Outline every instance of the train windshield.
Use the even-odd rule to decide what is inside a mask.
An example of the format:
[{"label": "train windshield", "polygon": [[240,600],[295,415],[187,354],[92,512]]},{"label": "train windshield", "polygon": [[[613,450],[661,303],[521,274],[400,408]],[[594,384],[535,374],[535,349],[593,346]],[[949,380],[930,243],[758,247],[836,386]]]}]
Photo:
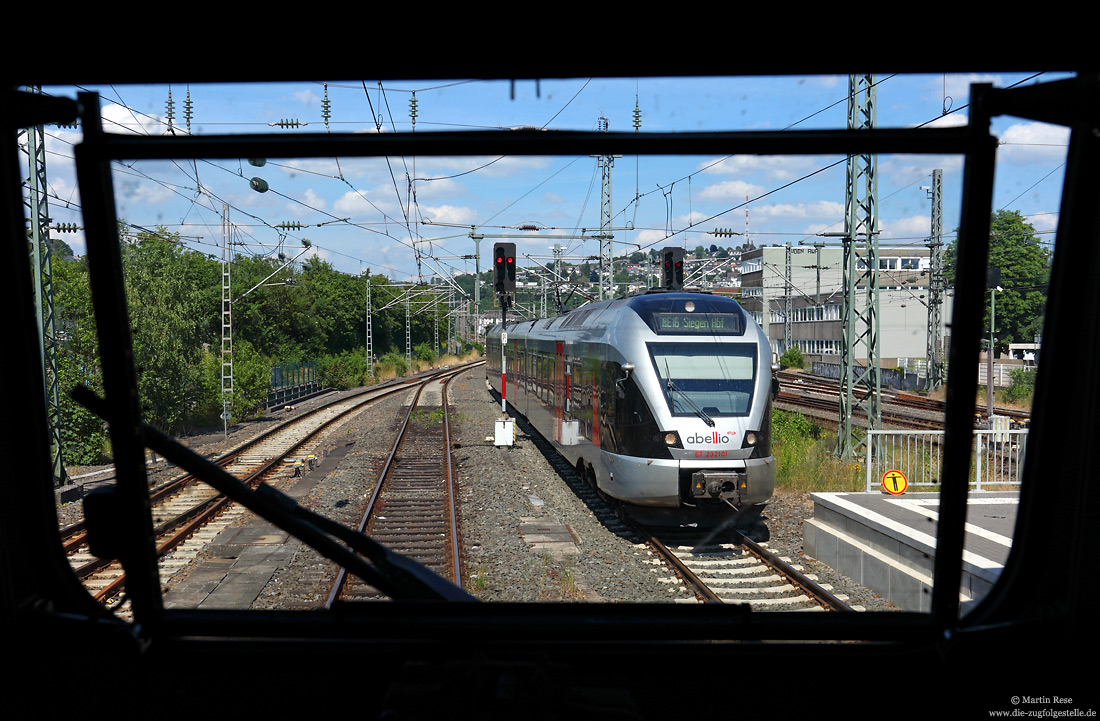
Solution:
[{"label": "train windshield", "polygon": [[673,415],[692,415],[701,413],[707,416],[743,416],[750,412],[755,384],[757,357],[756,345],[750,344],[714,344],[652,343],[649,348],[668,405]]}]

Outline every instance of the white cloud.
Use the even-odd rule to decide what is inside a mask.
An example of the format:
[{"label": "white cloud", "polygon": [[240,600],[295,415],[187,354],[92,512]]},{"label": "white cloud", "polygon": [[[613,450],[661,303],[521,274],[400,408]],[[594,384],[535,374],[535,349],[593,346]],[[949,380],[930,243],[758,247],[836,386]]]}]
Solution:
[{"label": "white cloud", "polygon": [[942,106],[945,112],[968,105],[970,101],[971,89],[972,84],[990,84],[995,86],[1003,85],[1003,79],[1001,75],[995,74],[972,74],[937,75],[929,77],[924,86],[925,90],[922,94],[926,101],[934,100]]},{"label": "white cloud", "polygon": [[444,198],[452,198],[463,195],[467,193],[465,186],[454,179],[448,178],[443,178],[426,182],[420,182],[416,183],[416,196],[418,200],[425,201],[438,200]]},{"label": "white cloud", "polygon": [[116,205],[118,206],[120,215],[124,215],[124,212],[136,206],[144,209],[153,206],[163,205],[177,198],[176,194],[171,189],[159,184],[131,182],[125,181],[116,183],[115,190]]},{"label": "white cloud", "polygon": [[969,122],[968,115],[961,112],[943,115],[928,122],[920,124],[924,128],[948,128],[964,126]]},{"label": "white cloud", "polygon": [[287,212],[294,216],[300,216],[315,209],[322,210],[326,209],[327,201],[315,190],[310,188],[298,197],[298,202],[292,202],[287,204]]},{"label": "white cloud", "polygon": [[293,99],[307,105],[317,105],[321,99],[312,89],[304,89],[293,94]]},{"label": "white cloud", "polygon": [[1005,129],[1000,138],[1001,145],[998,150],[998,160],[1008,163],[1018,165],[1033,163],[1056,165],[1064,160],[1069,140],[1069,128],[1036,122],[1015,123]]},{"label": "white cloud", "polygon": [[765,190],[760,186],[740,180],[729,180],[707,186],[696,196],[699,200],[731,203],[742,202],[748,197],[755,197],[761,194]]},{"label": "white cloud", "polygon": [[1038,213],[1027,216],[1027,220],[1037,232],[1047,232],[1056,230],[1059,217],[1058,213]]},{"label": "white cloud", "polygon": [[[636,242],[644,248],[652,244],[656,247],[663,247],[662,240],[667,236],[664,231],[653,229],[643,229],[638,231],[635,237]],[[677,238],[664,244],[675,246],[682,246],[681,239]]]},{"label": "white cloud", "polygon": [[167,122],[162,116],[140,113],[113,103],[104,103],[101,112],[103,120],[103,128],[109,132],[122,133],[127,132],[140,135],[161,135],[167,132]]},{"label": "white cloud", "polygon": [[930,215],[916,215],[902,218],[890,219],[888,223],[884,222],[881,228],[880,238],[896,238],[919,239],[929,236],[931,232]]},{"label": "white cloud", "polygon": [[711,216],[700,212],[694,211],[684,215],[679,216],[674,219],[674,227],[687,227],[704,221]]},{"label": "white cloud", "polygon": [[762,205],[753,206],[751,210],[751,218],[758,218],[762,217],[775,220],[818,220],[830,222],[844,217],[844,203],[829,201],[814,201],[806,203]]},{"label": "white cloud", "polygon": [[397,210],[391,201],[386,201],[373,196],[380,195],[392,199],[392,192],[387,195],[383,193],[377,194],[367,190],[357,191],[349,191],[340,196],[333,204],[333,212],[342,216],[346,215],[355,218],[368,214],[375,218],[379,210],[392,215]]},{"label": "white cloud", "polygon": [[468,207],[444,205],[436,207],[424,207],[423,210],[425,217],[434,223],[442,223],[464,225],[472,225],[476,220],[476,212]]},{"label": "white cloud", "polygon": [[809,169],[819,167],[819,161],[803,156],[770,156],[736,155],[721,160],[716,163],[712,160],[701,163],[697,168],[708,174],[719,174],[743,176],[759,173],[768,181],[783,181],[801,177]]}]

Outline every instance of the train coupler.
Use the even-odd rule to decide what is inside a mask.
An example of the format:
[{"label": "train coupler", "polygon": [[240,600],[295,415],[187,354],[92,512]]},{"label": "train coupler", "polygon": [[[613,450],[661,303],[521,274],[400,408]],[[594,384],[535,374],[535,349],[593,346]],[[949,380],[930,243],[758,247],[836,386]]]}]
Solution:
[{"label": "train coupler", "polygon": [[747,477],[745,473],[725,471],[700,471],[692,474],[692,496],[697,499],[708,498],[723,500],[738,504],[743,496],[747,491]]}]

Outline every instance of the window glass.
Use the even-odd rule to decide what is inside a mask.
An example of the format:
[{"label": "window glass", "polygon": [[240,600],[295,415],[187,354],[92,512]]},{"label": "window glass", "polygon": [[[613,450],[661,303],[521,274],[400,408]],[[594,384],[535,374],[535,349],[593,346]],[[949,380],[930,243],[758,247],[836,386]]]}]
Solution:
[{"label": "window glass", "polygon": [[674,414],[693,414],[700,407],[709,415],[728,416],[743,415],[749,413],[753,396],[756,361],[756,348],[753,344],[720,344],[694,345],[650,344],[650,353],[659,378],[665,389],[665,399]]}]

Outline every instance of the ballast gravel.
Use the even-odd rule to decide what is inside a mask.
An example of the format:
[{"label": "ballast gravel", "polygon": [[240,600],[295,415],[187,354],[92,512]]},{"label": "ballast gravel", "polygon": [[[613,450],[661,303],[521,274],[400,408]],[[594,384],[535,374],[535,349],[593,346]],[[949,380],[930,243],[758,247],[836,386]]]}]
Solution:
[{"label": "ballast gravel", "polygon": [[[494,442],[494,422],[501,417],[500,401],[487,390],[484,368],[479,367],[462,373],[451,385],[452,450],[458,476],[459,520],[465,553],[461,584],[469,593],[486,602],[690,602],[692,597],[634,534],[559,456],[522,421],[517,422],[514,445],[497,447]],[[353,527],[358,521],[391,446],[402,407],[412,395],[401,392],[340,425],[321,446],[319,465],[298,479],[289,474],[275,485],[311,510]],[[888,601],[802,553],[802,523],[813,514],[809,494],[778,492],[762,515],[770,535],[766,547],[844,597],[850,605],[867,610],[896,610]],[[324,603],[335,572],[334,565],[310,548],[291,538],[275,572],[250,606],[255,609],[316,609]],[[239,442],[236,437],[253,434],[290,412],[280,412],[236,430],[228,439],[211,436],[186,441],[210,457]],[[79,516],[78,503],[60,505],[62,524]],[[169,589],[186,578],[186,570],[168,583]],[[299,404],[296,413],[319,400]]]}]

